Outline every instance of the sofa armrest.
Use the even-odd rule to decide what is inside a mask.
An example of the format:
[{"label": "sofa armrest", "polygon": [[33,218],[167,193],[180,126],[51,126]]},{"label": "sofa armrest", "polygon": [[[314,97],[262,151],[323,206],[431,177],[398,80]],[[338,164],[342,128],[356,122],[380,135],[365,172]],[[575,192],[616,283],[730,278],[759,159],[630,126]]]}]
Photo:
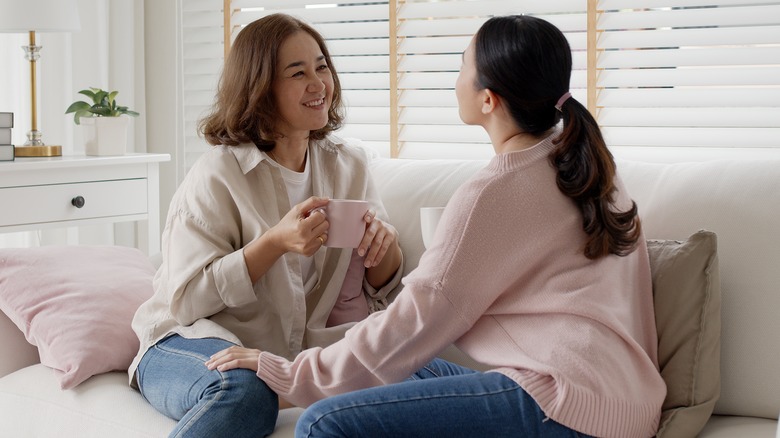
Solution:
[{"label": "sofa armrest", "polygon": [[28,343],[23,334],[18,328],[4,313],[0,312],[0,353],[0,377],[4,376],[27,366],[40,362],[37,347]]}]

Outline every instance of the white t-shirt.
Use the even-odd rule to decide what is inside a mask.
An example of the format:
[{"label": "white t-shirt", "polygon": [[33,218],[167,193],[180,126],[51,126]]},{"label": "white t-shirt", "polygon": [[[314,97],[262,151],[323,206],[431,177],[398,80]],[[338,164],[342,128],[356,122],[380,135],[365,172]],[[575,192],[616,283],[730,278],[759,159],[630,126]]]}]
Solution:
[{"label": "white t-shirt", "polygon": [[[262,152],[271,164],[277,167],[280,171],[285,184],[288,195],[290,206],[294,206],[302,202],[312,196],[311,168],[309,164],[309,156],[308,151],[305,158],[305,166],[303,172],[297,172],[289,169],[279,164],[269,155],[264,152]],[[307,294],[312,291],[318,281],[313,257],[307,257],[303,255],[299,255],[301,268],[301,278],[303,279],[304,291]]]}]

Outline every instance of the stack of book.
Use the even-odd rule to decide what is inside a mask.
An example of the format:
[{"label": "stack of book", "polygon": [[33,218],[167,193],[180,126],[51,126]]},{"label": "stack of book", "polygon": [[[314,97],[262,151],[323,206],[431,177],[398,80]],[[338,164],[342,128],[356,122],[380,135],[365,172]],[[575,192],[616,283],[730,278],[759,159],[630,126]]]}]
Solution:
[{"label": "stack of book", "polygon": [[13,161],[15,158],[15,149],[12,143],[13,113],[11,112],[0,112],[0,161]]}]

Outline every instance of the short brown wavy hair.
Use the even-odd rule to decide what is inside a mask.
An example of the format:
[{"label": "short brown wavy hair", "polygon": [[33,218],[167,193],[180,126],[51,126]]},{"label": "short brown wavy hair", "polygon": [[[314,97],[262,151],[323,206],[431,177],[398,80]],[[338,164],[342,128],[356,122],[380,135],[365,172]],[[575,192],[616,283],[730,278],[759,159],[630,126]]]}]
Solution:
[{"label": "short brown wavy hair", "polygon": [[272,14],[252,22],[239,32],[227,57],[210,114],[199,121],[198,130],[211,145],[235,145],[252,142],[264,150],[272,150],[279,134],[275,129],[279,116],[272,85],[275,80],[279,46],[290,36],[302,30],[314,38],[323,54],[333,77],[334,86],[332,100],[328,113],[328,122],[324,127],[310,133],[310,139],[322,139],[329,133],[340,128],[344,117],[341,96],[341,86],[323,37],[313,27],[294,17],[283,14]]}]

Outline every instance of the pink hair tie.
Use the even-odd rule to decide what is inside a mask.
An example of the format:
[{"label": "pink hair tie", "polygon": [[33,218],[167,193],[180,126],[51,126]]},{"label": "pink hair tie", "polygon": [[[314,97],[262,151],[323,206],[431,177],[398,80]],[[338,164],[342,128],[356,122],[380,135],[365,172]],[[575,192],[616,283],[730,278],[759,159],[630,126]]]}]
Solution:
[{"label": "pink hair tie", "polygon": [[557,102],[555,106],[556,110],[557,110],[562,113],[562,105],[571,97],[571,93],[568,91],[562,95]]}]

